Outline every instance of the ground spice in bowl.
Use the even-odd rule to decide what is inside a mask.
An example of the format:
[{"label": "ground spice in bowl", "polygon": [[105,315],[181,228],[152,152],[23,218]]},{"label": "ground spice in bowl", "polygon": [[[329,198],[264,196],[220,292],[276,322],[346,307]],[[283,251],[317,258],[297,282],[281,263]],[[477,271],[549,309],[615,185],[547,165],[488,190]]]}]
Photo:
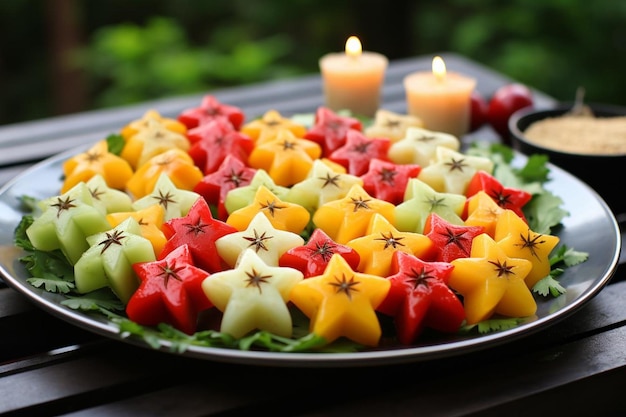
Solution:
[{"label": "ground spice in bowl", "polygon": [[626,154],[626,116],[602,117],[596,117],[592,115],[571,115],[565,114],[557,117],[551,117],[536,121],[529,125],[524,132],[526,139],[544,147],[572,153],[589,154]]}]

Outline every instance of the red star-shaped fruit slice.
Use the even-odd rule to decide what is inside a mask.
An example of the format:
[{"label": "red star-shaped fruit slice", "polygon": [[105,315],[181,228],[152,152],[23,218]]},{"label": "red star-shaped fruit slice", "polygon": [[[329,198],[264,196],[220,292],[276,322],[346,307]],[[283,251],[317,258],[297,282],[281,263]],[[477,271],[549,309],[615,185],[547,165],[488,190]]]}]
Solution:
[{"label": "red star-shaped fruit slice", "polygon": [[313,231],[308,241],[305,245],[295,247],[290,249],[279,257],[279,265],[290,267],[300,270],[306,278],[323,274],[331,259],[334,254],[339,254],[346,260],[352,269],[356,269],[360,261],[360,256],[355,250],[348,246],[340,244],[332,240],[323,230],[318,228]]},{"label": "red star-shaped fruit slice", "polygon": [[363,181],[363,186],[366,192],[375,198],[387,201],[395,205],[401,204],[404,200],[405,191],[409,178],[416,178],[421,170],[421,166],[414,164],[398,164],[376,158],[371,160],[369,167],[367,172],[360,177]]},{"label": "red star-shaped fruit slice", "polygon": [[215,241],[224,236],[237,231],[236,229],[222,221],[213,218],[209,206],[203,198],[198,198],[186,216],[172,219],[163,224],[163,232],[168,239],[159,257],[161,260],[181,245],[187,244],[197,266],[211,273],[223,270],[228,267],[220,257],[215,246]]},{"label": "red star-shaped fruit slice", "polygon": [[217,207],[217,217],[221,220],[225,221],[228,216],[228,212],[225,206],[225,202],[228,192],[236,188],[249,185],[254,177],[256,169],[249,167],[236,157],[229,155],[226,156],[217,170],[205,176],[195,187],[193,191],[204,197],[208,204],[213,205]]},{"label": "red star-shaped fruit slice", "polygon": [[430,213],[426,219],[423,233],[434,242],[434,246],[435,251],[434,260],[441,262],[449,262],[458,258],[470,256],[472,243],[474,238],[485,231],[485,228],[481,226],[471,226],[454,224],[435,213]]},{"label": "red star-shaped fruit slice", "polygon": [[132,266],[140,281],[139,287],[131,297],[127,305],[126,310],[129,319],[143,325],[152,326],[161,323],[166,323],[188,334],[193,334],[196,330],[198,313],[213,306],[202,290],[202,283],[209,273],[195,266],[188,245],[181,245],[161,260],[137,263]]},{"label": "red star-shaped fruit slice", "polygon": [[245,119],[245,115],[242,109],[238,107],[222,103],[215,97],[211,95],[206,95],[202,100],[198,107],[183,110],[178,117],[178,121],[186,125],[188,129],[191,129],[215,119],[220,118],[226,118],[233,126],[237,131],[241,126]]},{"label": "red star-shaped fruit slice", "polygon": [[199,166],[205,175],[213,172],[218,169],[223,160],[229,155],[241,160],[242,162],[247,163],[250,154],[254,148],[254,141],[248,136],[234,129],[230,123],[224,119],[216,119],[192,129],[188,133],[188,137],[192,144],[188,152],[194,161],[195,165]]},{"label": "red star-shaped fruit slice", "polygon": [[360,176],[366,173],[369,167],[370,161],[374,159],[389,161],[388,152],[392,142],[386,138],[370,138],[366,136],[361,132],[353,129],[347,132],[345,144],[333,151],[327,158],[332,161],[344,166],[349,174]]},{"label": "red star-shaped fruit slice", "polygon": [[336,149],[344,145],[346,140],[348,131],[352,129],[362,132],[362,125],[359,119],[352,117],[340,115],[328,108],[322,106],[317,109],[315,116],[314,124],[307,132],[304,136],[305,139],[311,140],[319,144],[322,148],[322,156],[328,156]]},{"label": "red star-shaped fruit slice", "polygon": [[396,252],[394,256],[391,270],[392,274],[388,278],[391,284],[389,293],[378,309],[382,313],[393,317],[399,342],[406,345],[414,343],[425,327],[442,332],[451,333],[458,331],[465,318],[464,308],[460,300],[447,284],[453,266],[446,262],[426,262],[415,256],[402,252]]}]

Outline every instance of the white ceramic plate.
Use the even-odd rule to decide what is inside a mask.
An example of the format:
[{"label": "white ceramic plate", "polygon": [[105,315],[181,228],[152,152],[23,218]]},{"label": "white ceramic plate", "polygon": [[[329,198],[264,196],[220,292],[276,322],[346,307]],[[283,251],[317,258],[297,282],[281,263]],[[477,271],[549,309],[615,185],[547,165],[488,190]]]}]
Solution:
[{"label": "white ceramic plate", "polygon": [[[537,319],[510,330],[483,335],[455,336],[426,344],[407,347],[388,348],[351,353],[280,353],[260,351],[244,351],[221,348],[191,347],[180,355],[203,359],[246,364],[309,367],[338,366],[362,366],[422,361],[462,354],[510,342],[553,325],[576,311],[597,294],[608,282],[617,269],[621,247],[621,236],[616,219],[604,201],[589,187],[568,173],[556,167],[551,167],[552,181],[545,186],[564,200],[564,208],[571,214],[563,222],[563,228],[556,232],[562,243],[576,250],[589,253],[589,259],[581,264],[567,269],[559,280],[568,292],[557,298],[538,299]],[[143,341],[135,338],[125,338],[121,336],[116,325],[103,317],[95,317],[67,308],[59,303],[64,297],[32,286],[25,281],[30,276],[18,260],[23,253],[13,246],[13,234],[24,213],[20,209],[19,198],[24,195],[41,198],[57,195],[61,185],[61,165],[64,160],[78,151],[74,150],[57,156],[36,165],[0,189],[0,271],[8,284],[48,312],[77,326],[110,338],[146,347]],[[170,352],[170,344],[164,340],[161,347],[164,352]]]}]

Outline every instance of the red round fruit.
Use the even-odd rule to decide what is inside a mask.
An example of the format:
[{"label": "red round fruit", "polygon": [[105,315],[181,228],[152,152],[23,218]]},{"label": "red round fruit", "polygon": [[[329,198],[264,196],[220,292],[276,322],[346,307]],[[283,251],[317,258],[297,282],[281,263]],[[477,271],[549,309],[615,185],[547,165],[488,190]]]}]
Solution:
[{"label": "red round fruit", "polygon": [[527,86],[517,83],[512,83],[499,88],[494,94],[490,100],[487,115],[488,122],[504,141],[509,141],[508,120],[513,113],[518,110],[533,105],[533,96],[531,91]]},{"label": "red round fruit", "polygon": [[470,115],[470,127],[469,131],[471,132],[475,131],[483,126],[487,121],[487,114],[489,105],[481,93],[474,89],[470,97],[471,108]]}]

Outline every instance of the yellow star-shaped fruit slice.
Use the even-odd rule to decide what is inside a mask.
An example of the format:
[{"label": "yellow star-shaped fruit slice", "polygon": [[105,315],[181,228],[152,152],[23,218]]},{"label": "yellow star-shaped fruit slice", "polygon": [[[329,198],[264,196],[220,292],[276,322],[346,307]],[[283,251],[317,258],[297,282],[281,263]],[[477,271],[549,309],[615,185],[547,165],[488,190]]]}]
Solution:
[{"label": "yellow star-shaped fruit slice", "polygon": [[363,188],[361,185],[356,184],[351,187],[348,193],[344,198],[328,202],[319,207],[314,214],[312,219],[315,226],[321,229],[332,239],[338,243],[345,244],[351,240],[365,235],[371,219],[374,214],[378,213],[393,223],[395,206],[389,202],[371,197]]},{"label": "yellow star-shaped fruit slice", "polygon": [[121,133],[122,137],[127,140],[137,133],[147,128],[150,120],[155,120],[160,123],[168,129],[172,131],[183,135],[187,133],[187,127],[176,119],[164,117],[157,111],[152,109],[145,112],[141,118],[132,121],[122,128]]},{"label": "yellow star-shaped fruit slice", "polygon": [[405,137],[391,144],[388,152],[388,156],[395,164],[415,164],[419,165],[423,168],[427,167],[435,159],[436,149],[441,146],[457,151],[460,149],[460,142],[455,136],[442,132],[433,131],[419,127],[411,127],[407,128]]},{"label": "yellow star-shaped fruit slice", "polygon": [[465,220],[465,225],[470,226],[481,226],[484,228],[484,232],[494,239],[495,235],[495,229],[499,218],[506,210],[499,206],[486,192],[481,190],[470,199],[467,204],[467,216]]},{"label": "yellow star-shaped fruit slice", "polygon": [[360,262],[358,267],[358,271],[365,273],[384,277],[388,276],[391,270],[391,264],[394,252],[402,252],[410,254],[425,260],[430,259],[433,254],[433,242],[426,236],[420,233],[406,232],[399,232],[386,218],[376,213],[372,218],[366,234],[364,237],[353,239],[346,244],[355,250],[360,256]]},{"label": "yellow star-shaped fruit slice", "polygon": [[257,191],[254,199],[249,205],[231,213],[225,222],[240,231],[246,229],[254,217],[259,213],[263,213],[275,228],[295,233],[301,233],[310,221],[310,213],[303,207],[297,204],[284,201],[280,199],[266,187],[260,186]]},{"label": "yellow star-shaped fruit slice", "polygon": [[390,139],[393,143],[397,142],[405,137],[408,128],[412,127],[423,128],[423,122],[419,117],[411,115],[405,115],[397,113],[384,109],[378,109],[375,115],[374,123],[365,129],[364,134],[369,137],[385,137]]},{"label": "yellow star-shaped fruit slice", "polygon": [[306,208],[310,213],[314,213],[319,207],[329,202],[343,198],[348,194],[353,185],[358,185],[363,186],[363,181],[360,177],[345,173],[345,169],[341,172],[334,170],[332,166],[321,160],[315,160],[306,178],[302,181],[293,185],[289,190],[284,199],[293,203],[298,204]]},{"label": "yellow star-shaped fruit slice", "polygon": [[532,263],[532,268],[525,280],[528,287],[531,288],[540,280],[548,276],[551,270],[550,257],[552,250],[556,247],[560,240],[558,236],[542,234],[532,231],[524,220],[511,210],[506,210],[499,217],[495,226],[494,239],[499,247],[503,249],[506,254],[511,257],[527,259]]},{"label": "yellow star-shaped fruit slice", "polygon": [[245,230],[239,232],[231,233],[221,237],[214,242],[219,255],[231,268],[235,266],[240,255],[247,249],[252,249],[267,265],[278,266],[280,256],[290,249],[304,244],[304,240],[299,234],[275,228],[265,214],[259,212],[253,218]]},{"label": "yellow star-shaped fruit slice", "polygon": [[202,197],[198,193],[191,191],[178,188],[166,173],[161,173],[152,191],[147,195],[135,201],[132,205],[134,210],[139,210],[147,208],[155,204],[160,205],[164,211],[164,221],[179,217],[184,217],[189,211],[197,199]]},{"label": "yellow star-shaped fruit slice", "polygon": [[153,157],[173,148],[177,148],[186,151],[191,147],[186,135],[168,129],[164,124],[154,119],[148,119],[146,127],[133,135],[128,139],[120,155],[124,159],[135,169],[139,168]]},{"label": "yellow star-shaped fruit slice", "polygon": [[248,135],[259,145],[275,138],[277,134],[284,131],[288,131],[297,137],[302,138],[306,133],[306,127],[299,123],[295,122],[289,118],[283,117],[279,111],[271,109],[266,112],[261,118],[248,122],[241,127],[241,132]]},{"label": "yellow star-shaped fruit slice", "polygon": [[108,151],[108,145],[106,140],[100,140],[89,149],[66,160],[62,166],[64,178],[61,190],[62,193],[66,192],[78,183],[87,181],[97,175],[103,176],[108,186],[120,190],[124,190],[127,182],[133,175],[133,169],[129,163],[121,157]]},{"label": "yellow star-shaped fruit slice", "polygon": [[248,163],[252,168],[259,169],[265,169],[277,185],[287,187],[303,180],[309,172],[314,161],[318,159],[321,155],[322,150],[320,145],[310,140],[296,137],[292,132],[287,130],[277,133],[274,139],[265,142],[261,144],[257,143],[248,158]]},{"label": "yellow star-shaped fruit slice", "polygon": [[155,256],[158,257],[164,247],[167,240],[161,229],[164,221],[164,210],[162,206],[158,204],[154,204],[143,209],[132,211],[122,211],[108,214],[106,217],[112,227],[115,227],[130,217],[134,218],[140,226],[141,231],[141,235],[150,241],[154,249]]},{"label": "yellow star-shaped fruit slice", "polygon": [[264,330],[283,337],[291,337],[293,329],[291,316],[287,306],[290,292],[295,285],[303,280],[303,275],[300,271],[287,267],[269,266],[258,256],[254,250],[248,249],[242,254],[239,264],[234,269],[214,273],[205,279],[202,284],[202,288],[207,297],[223,314],[220,327],[220,331],[231,335],[236,338],[240,338],[254,330]]},{"label": "yellow star-shaped fruit slice", "polygon": [[530,290],[526,284],[525,279],[532,267],[531,261],[525,259],[509,257],[488,234],[484,233],[474,238],[471,251],[470,257],[453,259],[451,263],[454,267],[448,281],[449,286],[463,296],[467,324],[475,324],[481,321],[486,320],[497,314],[508,317],[528,317],[535,314],[537,307],[536,302]]},{"label": "yellow star-shaped fruit slice", "polygon": [[464,225],[461,216],[465,207],[466,197],[458,194],[446,193],[437,192],[424,182],[416,178],[409,178],[405,192],[404,201],[395,207],[395,217],[394,226],[403,231],[419,233],[423,233],[428,214],[435,213],[450,223],[458,225]]},{"label": "yellow star-shaped fruit slice", "polygon": [[310,331],[316,335],[322,337],[329,343],[341,337],[345,337],[358,343],[369,346],[376,346],[379,342],[382,332],[375,310],[385,298],[390,288],[390,280],[377,276],[353,271],[346,260],[339,254],[334,254],[331,259],[323,275],[308,278],[295,285],[291,291],[290,299],[310,320]]},{"label": "yellow star-shaped fruit slice", "polygon": [[475,173],[480,170],[484,171],[491,174],[494,167],[493,161],[487,157],[468,155],[455,151],[446,147],[439,146],[436,150],[434,161],[420,171],[418,178],[428,184],[436,191],[441,192],[460,194],[465,194],[468,185]]}]

